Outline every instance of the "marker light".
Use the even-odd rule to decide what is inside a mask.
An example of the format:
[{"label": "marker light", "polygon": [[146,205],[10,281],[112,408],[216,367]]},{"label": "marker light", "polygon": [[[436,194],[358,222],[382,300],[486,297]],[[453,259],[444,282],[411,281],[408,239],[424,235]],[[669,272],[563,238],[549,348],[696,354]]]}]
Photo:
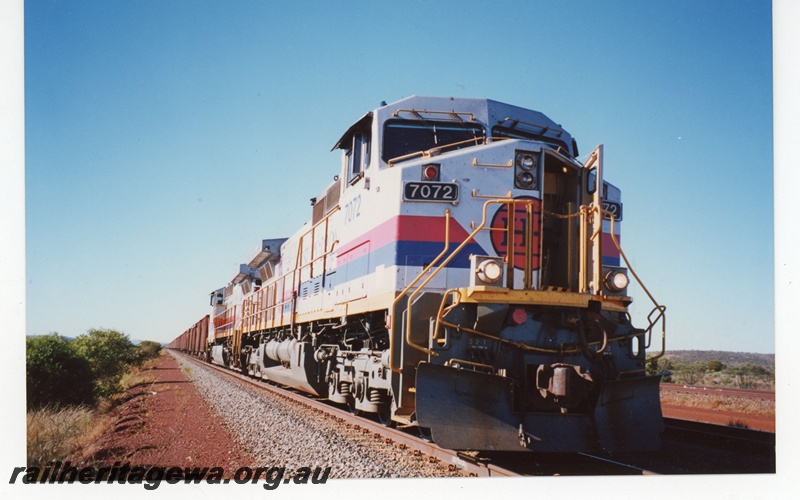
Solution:
[{"label": "marker light", "polygon": [[440,165],[436,164],[427,164],[422,166],[422,180],[433,181],[438,181],[440,174]]}]

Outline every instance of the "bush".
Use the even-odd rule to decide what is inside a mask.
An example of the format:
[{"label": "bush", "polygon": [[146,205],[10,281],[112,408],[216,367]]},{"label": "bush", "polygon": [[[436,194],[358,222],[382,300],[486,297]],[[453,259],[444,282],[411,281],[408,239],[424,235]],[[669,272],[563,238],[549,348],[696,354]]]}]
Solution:
[{"label": "bush", "polygon": [[148,360],[153,359],[159,356],[162,348],[159,343],[151,341],[143,341],[136,346],[135,352],[136,364],[140,364]]},{"label": "bush", "polygon": [[712,373],[716,372],[720,372],[726,368],[726,365],[719,360],[715,359],[706,361],[706,371]]},{"label": "bush", "polygon": [[70,341],[54,333],[48,336],[32,337],[26,339],[26,366],[27,404],[28,408],[37,408],[50,404],[62,405],[94,403],[94,375],[87,360],[76,351]]},{"label": "bush", "polygon": [[137,346],[133,345],[125,334],[113,330],[93,329],[71,341],[56,334],[27,338],[26,366],[28,401],[28,409],[52,405],[92,404],[99,399],[110,396],[121,390],[120,381],[131,365],[138,365],[159,355],[162,347],[157,342],[143,341]]},{"label": "bush", "polygon": [[670,383],[673,381],[671,372],[674,368],[673,363],[667,358],[663,357],[661,358],[651,358],[647,360],[646,367],[646,373],[653,376],[658,375],[662,375],[662,382]]},{"label": "bush", "polygon": [[135,362],[137,351],[126,335],[114,330],[106,330],[92,329],[86,334],[78,336],[73,342],[76,352],[88,361],[96,380],[96,395],[103,397],[111,395],[120,390],[119,382],[122,376],[128,369],[129,365]]},{"label": "bush", "polygon": [[721,386],[767,390],[774,390],[775,376],[773,366],[751,362],[742,362],[737,359],[727,359],[725,363],[720,359],[715,357],[705,360],[694,357],[679,358],[671,360],[666,357],[656,359],[648,359],[646,366],[647,373],[653,375],[666,371],[672,372],[672,377],[663,377],[661,381],[695,385]]}]

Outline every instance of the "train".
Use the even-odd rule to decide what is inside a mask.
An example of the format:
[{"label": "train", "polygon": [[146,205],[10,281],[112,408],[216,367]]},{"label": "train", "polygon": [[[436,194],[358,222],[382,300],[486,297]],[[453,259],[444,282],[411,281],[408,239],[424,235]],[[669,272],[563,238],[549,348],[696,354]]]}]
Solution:
[{"label": "train", "polygon": [[576,140],[559,124],[537,111],[483,98],[412,96],[365,113],[344,132],[331,150],[341,150],[341,164],[331,183],[312,199],[308,223],[289,237],[263,239],[226,285],[210,292],[210,313],[167,346],[257,378],[289,386],[389,424],[414,429],[444,448],[472,451],[585,452],[647,451],[660,449],[663,423],[659,398],[659,376],[646,373],[647,351],[655,358],[664,354],[665,308],[644,288],[653,305],[644,328],[634,327],[629,310],[631,277],[641,284],[621,248],[622,191],[604,179],[603,144],[580,158]]}]

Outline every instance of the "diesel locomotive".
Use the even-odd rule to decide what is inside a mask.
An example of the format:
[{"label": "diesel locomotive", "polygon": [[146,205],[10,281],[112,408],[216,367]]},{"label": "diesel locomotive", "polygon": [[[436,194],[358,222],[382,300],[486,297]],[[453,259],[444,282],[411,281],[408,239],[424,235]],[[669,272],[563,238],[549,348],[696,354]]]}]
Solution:
[{"label": "diesel locomotive", "polygon": [[342,151],[342,163],[331,184],[313,199],[309,223],[288,238],[264,239],[227,285],[210,293],[212,313],[169,345],[247,374],[305,391],[378,418],[383,424],[415,427],[439,445],[450,449],[553,452],[658,450],[663,427],[659,396],[659,377],[645,374],[646,353],[654,337],[664,353],[664,307],[655,301],[643,329],[633,326],[630,315],[629,275],[637,280],[619,244],[623,205],[620,189],[604,180],[602,144],[580,160],[576,140],[561,126],[539,112],[487,99],[413,96],[366,113],[344,132],[332,149]]}]

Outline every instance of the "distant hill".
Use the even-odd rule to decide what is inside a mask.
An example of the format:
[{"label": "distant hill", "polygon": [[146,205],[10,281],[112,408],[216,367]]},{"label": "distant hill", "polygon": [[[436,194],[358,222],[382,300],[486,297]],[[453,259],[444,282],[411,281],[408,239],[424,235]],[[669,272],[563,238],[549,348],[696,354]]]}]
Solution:
[{"label": "distant hill", "polygon": [[751,364],[769,367],[774,367],[775,361],[775,355],[771,354],[718,351],[686,350],[677,350],[671,351],[667,350],[664,356],[673,361],[680,361],[688,363],[701,362],[712,360],[718,360],[726,365],[731,366],[746,364]]}]

